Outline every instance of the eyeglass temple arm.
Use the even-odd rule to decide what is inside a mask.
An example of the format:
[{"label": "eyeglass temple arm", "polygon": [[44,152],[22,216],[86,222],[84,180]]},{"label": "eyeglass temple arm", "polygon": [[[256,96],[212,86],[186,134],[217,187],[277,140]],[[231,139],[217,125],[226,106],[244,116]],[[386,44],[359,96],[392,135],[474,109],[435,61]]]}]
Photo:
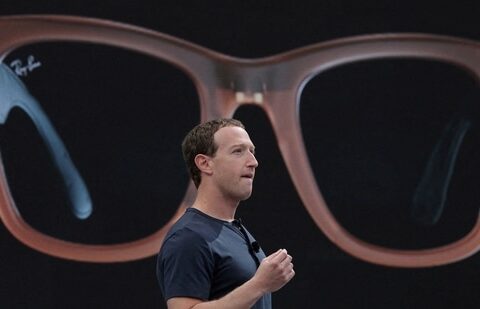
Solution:
[{"label": "eyeglass temple arm", "polygon": [[0,64],[0,123],[4,124],[8,117],[10,110],[16,106],[22,109],[31,119],[35,125],[53,159],[54,163],[59,170],[63,179],[70,201],[73,212],[77,218],[82,219],[88,218],[92,211],[92,203],[89,193],[83,180],[73,163],[67,150],[51,123],[36,100],[29,94],[27,89],[20,79],[4,64]]},{"label": "eyeglass temple arm", "polygon": [[446,127],[440,139],[435,146],[431,154],[419,183],[414,194],[411,214],[414,220],[418,223],[425,225],[433,225],[437,223],[440,218],[445,206],[450,182],[452,177],[460,147],[467,132],[472,127],[472,123],[465,111],[456,114]]}]

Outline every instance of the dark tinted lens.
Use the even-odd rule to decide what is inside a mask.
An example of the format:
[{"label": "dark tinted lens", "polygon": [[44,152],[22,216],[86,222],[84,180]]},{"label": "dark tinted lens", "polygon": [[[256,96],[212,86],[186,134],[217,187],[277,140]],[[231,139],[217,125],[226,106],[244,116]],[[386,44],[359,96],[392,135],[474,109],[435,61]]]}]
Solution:
[{"label": "dark tinted lens", "polygon": [[[1,148],[7,176],[14,199],[24,219],[35,228],[45,233],[64,239],[88,243],[115,243],[137,239],[156,231],[168,221],[181,202],[189,181],[181,154],[181,142],[183,137],[200,119],[198,98],[193,83],[183,72],[169,64],[147,56],[115,48],[96,45],[73,43],[45,43],[21,48],[11,53],[4,63],[17,73],[29,92],[36,100],[55,129],[69,154],[60,154],[60,157],[69,157],[83,179],[92,201],[92,214],[85,219],[79,219],[72,210],[68,188],[73,184],[65,185],[59,167],[54,164],[48,145],[35,123],[45,124],[45,120],[34,120],[25,112],[31,102],[22,102],[26,108],[14,108],[1,131]],[[33,118],[38,117],[38,112],[31,112]],[[54,152],[61,149],[55,145]]]},{"label": "dark tinted lens", "polygon": [[464,70],[449,64],[423,60],[392,59],[371,61],[345,65],[320,74],[307,84],[302,94],[300,108],[302,129],[309,157],[318,185],[334,215],[343,226],[357,237],[372,243],[395,248],[428,248],[456,241],[469,232],[477,220],[478,210],[480,166],[476,157],[480,150],[478,140],[480,117],[478,87],[473,77]]}]

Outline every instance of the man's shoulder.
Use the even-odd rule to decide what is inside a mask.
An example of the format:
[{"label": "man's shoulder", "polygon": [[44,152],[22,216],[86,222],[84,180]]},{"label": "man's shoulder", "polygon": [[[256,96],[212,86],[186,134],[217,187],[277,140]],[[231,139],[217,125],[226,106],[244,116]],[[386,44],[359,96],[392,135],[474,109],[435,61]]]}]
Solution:
[{"label": "man's shoulder", "polygon": [[188,257],[192,257],[201,254],[211,255],[210,244],[198,233],[187,228],[182,228],[168,235],[165,239],[160,249],[158,257],[160,261],[172,259],[178,259],[179,256]]},{"label": "man's shoulder", "polygon": [[217,237],[223,226],[217,222],[212,221],[196,213],[190,211],[185,213],[172,227],[165,237],[164,243],[171,242],[181,243],[185,242],[189,243],[196,242],[202,242],[209,243]]},{"label": "man's shoulder", "polygon": [[205,241],[205,239],[200,231],[201,230],[196,229],[194,225],[193,229],[190,225],[186,225],[179,228],[173,229],[169,231],[165,238],[164,243],[175,241],[177,242],[180,241],[196,242],[201,241]]}]

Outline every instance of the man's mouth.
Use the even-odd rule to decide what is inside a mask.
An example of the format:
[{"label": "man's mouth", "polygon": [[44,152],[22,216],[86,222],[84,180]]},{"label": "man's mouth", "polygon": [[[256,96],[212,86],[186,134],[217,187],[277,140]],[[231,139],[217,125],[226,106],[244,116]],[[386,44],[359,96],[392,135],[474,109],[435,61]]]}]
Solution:
[{"label": "man's mouth", "polygon": [[240,177],[245,178],[252,179],[253,181],[254,175],[254,174],[245,174]]}]

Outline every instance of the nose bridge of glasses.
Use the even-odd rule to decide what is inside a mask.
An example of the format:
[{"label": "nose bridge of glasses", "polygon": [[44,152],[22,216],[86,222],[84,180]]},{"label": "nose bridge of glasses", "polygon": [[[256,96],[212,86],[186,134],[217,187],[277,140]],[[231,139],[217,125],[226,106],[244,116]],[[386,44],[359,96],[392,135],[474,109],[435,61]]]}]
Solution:
[{"label": "nose bridge of glasses", "polygon": [[264,103],[264,95],[266,91],[267,87],[265,82],[261,76],[252,74],[247,74],[242,74],[234,75],[230,83],[230,87],[233,91],[235,95],[235,101],[239,104],[258,104],[260,105]]},{"label": "nose bridge of glasses", "polygon": [[235,99],[238,104],[259,104],[259,105],[263,104],[264,97],[262,92],[248,92],[236,91],[235,94]]},{"label": "nose bridge of glasses", "polygon": [[238,63],[224,66],[217,71],[217,75],[224,87],[232,91],[233,97],[237,104],[255,104],[262,105],[265,101],[265,97],[268,87],[268,82],[267,80],[268,76],[264,68],[253,63],[247,64]]}]

